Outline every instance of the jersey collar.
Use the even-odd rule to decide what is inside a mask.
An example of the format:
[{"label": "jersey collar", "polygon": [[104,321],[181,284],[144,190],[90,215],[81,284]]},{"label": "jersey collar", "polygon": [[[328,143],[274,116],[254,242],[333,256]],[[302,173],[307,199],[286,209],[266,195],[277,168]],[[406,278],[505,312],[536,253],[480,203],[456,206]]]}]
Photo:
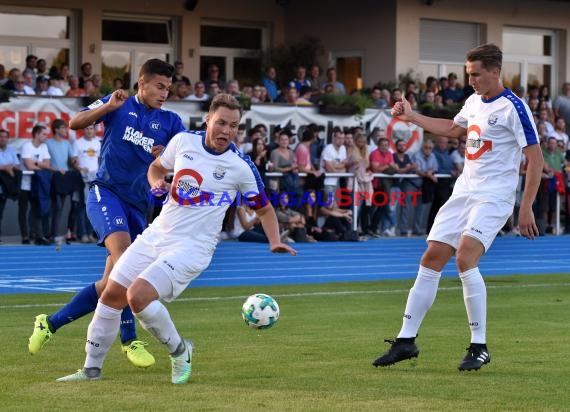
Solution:
[{"label": "jersey collar", "polygon": [[511,92],[512,91],[508,88],[504,88],[503,92],[496,96],[490,99],[486,99],[481,96],[481,99],[483,103],[491,103],[502,97],[509,95]]}]

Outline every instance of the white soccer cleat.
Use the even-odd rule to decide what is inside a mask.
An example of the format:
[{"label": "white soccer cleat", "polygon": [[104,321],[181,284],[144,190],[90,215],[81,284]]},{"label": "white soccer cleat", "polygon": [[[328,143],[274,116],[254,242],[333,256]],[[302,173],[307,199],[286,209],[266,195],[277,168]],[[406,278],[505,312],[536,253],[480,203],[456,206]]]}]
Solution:
[{"label": "white soccer cleat", "polygon": [[84,368],[80,369],[75,373],[56,379],[56,382],[72,382],[89,381],[100,380],[101,376],[100,371],[97,375],[89,377]]},{"label": "white soccer cleat", "polygon": [[181,355],[176,357],[170,356],[171,360],[172,370],[172,378],[171,380],[173,384],[182,384],[187,383],[191,375],[192,369],[192,363],[193,345],[191,341],[185,340],[185,345],[186,347],[184,351]]}]

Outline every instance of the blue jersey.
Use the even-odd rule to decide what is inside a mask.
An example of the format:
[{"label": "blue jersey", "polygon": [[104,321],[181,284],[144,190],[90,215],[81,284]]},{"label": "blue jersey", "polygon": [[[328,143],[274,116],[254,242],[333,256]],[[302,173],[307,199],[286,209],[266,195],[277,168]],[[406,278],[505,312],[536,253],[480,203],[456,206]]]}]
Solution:
[{"label": "blue jersey", "polygon": [[[102,144],[99,168],[94,182],[110,190],[126,202],[146,213],[149,201],[149,185],[147,179],[147,171],[150,164],[154,159],[151,153],[152,147],[158,145],[166,146],[172,137],[185,129],[179,116],[175,113],[160,109],[150,109],[140,102],[137,96],[131,96],[116,110],[106,114],[96,121],[104,122],[105,130]],[[84,110],[94,109],[109,101],[111,95],[107,95],[88,106]]]}]

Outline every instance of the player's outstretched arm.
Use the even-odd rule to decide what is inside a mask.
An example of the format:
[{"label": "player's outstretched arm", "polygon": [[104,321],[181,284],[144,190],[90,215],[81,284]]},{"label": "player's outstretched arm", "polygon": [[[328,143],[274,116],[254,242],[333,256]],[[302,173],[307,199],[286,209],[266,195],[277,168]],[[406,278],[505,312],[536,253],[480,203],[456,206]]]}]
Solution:
[{"label": "player's outstretched arm", "polygon": [[69,126],[72,130],[79,130],[95,123],[100,118],[106,114],[115,110],[121,106],[126,101],[129,96],[128,91],[120,89],[113,92],[109,101],[102,105],[93,109],[81,111],[74,115],[70,121]]},{"label": "player's outstretched arm", "polygon": [[297,251],[289,246],[281,242],[280,237],[278,221],[273,207],[270,202],[261,208],[256,210],[256,213],[261,222],[261,224],[268,239],[270,244],[270,251],[274,253],[289,253],[293,256],[297,256]]},{"label": "player's outstretched arm", "polygon": [[413,111],[408,101],[403,96],[401,101],[396,102],[391,110],[391,114],[392,116],[404,121],[413,123],[436,135],[445,136],[453,138],[458,138],[464,135],[466,130],[449,119],[435,118],[429,117]]},{"label": "player's outstretched arm", "polygon": [[524,147],[523,151],[528,162],[526,172],[525,187],[522,198],[519,213],[519,228],[521,235],[529,239],[532,239],[540,234],[535,222],[532,207],[536,194],[540,185],[544,161],[541,149],[539,144],[535,144]]}]

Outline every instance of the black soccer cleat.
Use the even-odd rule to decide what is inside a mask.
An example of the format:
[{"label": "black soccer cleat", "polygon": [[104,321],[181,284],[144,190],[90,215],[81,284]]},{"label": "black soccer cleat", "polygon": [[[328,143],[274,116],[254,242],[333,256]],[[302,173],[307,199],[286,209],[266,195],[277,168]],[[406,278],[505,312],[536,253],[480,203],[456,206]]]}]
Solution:
[{"label": "black soccer cleat", "polygon": [[461,362],[457,368],[461,371],[465,371],[478,370],[484,365],[491,362],[491,357],[485,344],[477,344],[471,343],[467,350],[467,354]]},{"label": "black soccer cleat", "polygon": [[385,342],[391,344],[390,349],[372,363],[376,367],[380,366],[382,367],[389,366],[401,361],[418,357],[419,353],[419,349],[414,342],[414,338],[396,338],[396,340],[392,340],[386,339]]}]

